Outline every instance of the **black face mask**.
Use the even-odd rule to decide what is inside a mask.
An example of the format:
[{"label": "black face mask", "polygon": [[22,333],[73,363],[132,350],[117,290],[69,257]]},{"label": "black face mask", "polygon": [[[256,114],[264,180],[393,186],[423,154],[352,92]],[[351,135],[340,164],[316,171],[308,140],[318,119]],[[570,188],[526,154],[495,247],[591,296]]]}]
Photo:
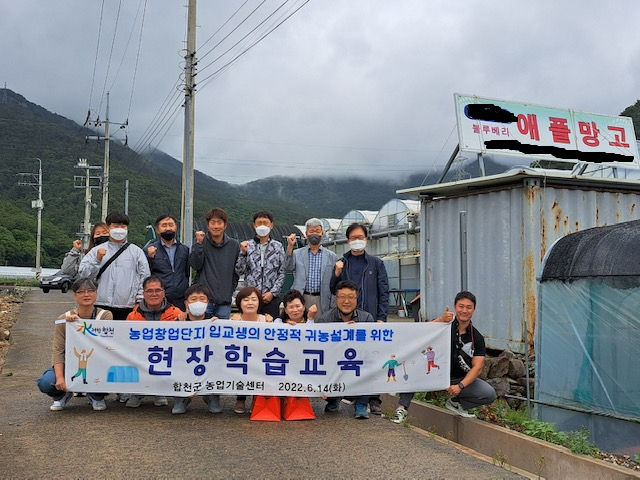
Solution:
[{"label": "black face mask", "polygon": [[176,234],[175,232],[171,231],[165,231],[160,234],[160,235],[164,240],[169,241],[173,240],[175,238]]},{"label": "black face mask", "polygon": [[102,236],[94,237],[94,243],[95,245],[99,245],[104,243],[108,241],[110,237],[108,236],[110,235],[104,235]]},{"label": "black face mask", "polygon": [[321,242],[322,237],[323,236],[319,235],[312,234],[308,236],[307,239],[310,245],[319,245]]}]

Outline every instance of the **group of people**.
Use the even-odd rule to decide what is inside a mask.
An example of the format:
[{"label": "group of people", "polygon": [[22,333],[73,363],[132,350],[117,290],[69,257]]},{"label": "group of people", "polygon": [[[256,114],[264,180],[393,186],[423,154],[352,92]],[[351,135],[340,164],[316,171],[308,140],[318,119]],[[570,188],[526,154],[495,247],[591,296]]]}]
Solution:
[{"label": "group of people", "polygon": [[[127,241],[129,217],[122,212],[111,212],[102,223],[93,226],[88,250],[81,256],[81,245],[76,245],[66,256],[81,259],[78,266],[78,278],[72,288],[77,307],[61,315],[56,323],[51,366],[38,381],[39,389],[54,399],[50,410],[62,410],[73,395],[67,391],[64,373],[65,322],[86,319],[149,321],[182,321],[227,318],[246,321],[298,323],[361,322],[387,322],[389,302],[389,288],[386,267],[381,259],[366,252],[369,230],[364,224],[354,223],[347,228],[346,235],[350,250],[340,258],[321,244],[324,233],[322,220],[311,218],[305,224],[306,247],[294,249],[298,236],[294,233],[288,236],[286,251],[281,242],[271,237],[275,219],[269,211],[259,211],[253,215],[254,239],[240,242],[227,235],[228,215],[222,208],[212,208],[206,214],[207,231],[197,231],[191,249],[177,240],[178,221],[169,214],[160,215],[155,222],[156,240],[141,248]],[[462,416],[471,416],[470,408],[493,401],[496,392],[478,377],[485,357],[484,338],[470,323],[475,307],[475,296],[463,291],[455,298],[454,313],[447,311],[434,322],[453,322],[450,399],[446,407]],[[369,413],[381,415],[380,395],[372,394],[354,399],[355,418],[369,419]],[[393,420],[399,423],[406,419],[413,394],[402,394]],[[203,397],[211,413],[222,412],[218,394]],[[172,412],[178,414],[186,412],[190,399],[186,397],[175,397]],[[95,410],[105,410],[104,394],[91,393],[87,397]],[[119,397],[128,408],[141,405],[141,395],[123,395]],[[341,398],[329,397],[325,409],[326,413],[339,410]],[[294,278],[291,290],[282,295],[286,272],[293,272]],[[236,294],[237,314],[231,315],[232,298],[242,276],[245,284]],[[235,413],[244,413],[246,398],[238,395],[234,409]],[[168,405],[166,397],[154,397],[154,405]],[[77,352],[78,358],[86,361],[87,353]],[[196,272],[191,283],[191,269]]]}]

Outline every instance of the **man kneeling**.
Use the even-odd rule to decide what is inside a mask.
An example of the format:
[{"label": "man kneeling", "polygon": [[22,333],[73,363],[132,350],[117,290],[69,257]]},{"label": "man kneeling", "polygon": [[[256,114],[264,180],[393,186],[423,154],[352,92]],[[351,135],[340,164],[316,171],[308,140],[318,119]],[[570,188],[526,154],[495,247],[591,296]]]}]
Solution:
[{"label": "man kneeling", "polygon": [[[446,408],[463,417],[474,417],[475,415],[469,412],[470,409],[493,402],[496,398],[495,390],[486,382],[478,377],[482,371],[486,353],[484,338],[471,322],[476,306],[476,296],[469,292],[463,291],[456,295],[454,303],[455,316],[447,307],[443,315],[432,321],[452,323],[451,336],[451,358],[450,385],[447,389],[447,393],[452,396],[446,401]],[[401,393],[399,401],[399,405],[395,412],[393,422],[400,423],[406,419],[414,393]]]}]

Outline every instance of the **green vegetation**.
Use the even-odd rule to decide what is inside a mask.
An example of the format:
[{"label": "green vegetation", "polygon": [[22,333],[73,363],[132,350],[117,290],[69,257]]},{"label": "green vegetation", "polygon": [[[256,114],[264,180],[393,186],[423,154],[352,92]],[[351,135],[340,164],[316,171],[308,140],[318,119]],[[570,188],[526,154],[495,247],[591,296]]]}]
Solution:
[{"label": "green vegetation", "polygon": [[[37,189],[29,186],[18,186],[18,173],[38,174],[38,158],[42,161],[43,181],[42,241],[41,263],[43,267],[58,268],[77,233],[84,216],[84,189],[74,188],[74,176],[82,176],[84,171],[74,168],[80,158],[86,158],[91,166],[103,166],[104,145],[95,141],[86,142],[86,137],[97,133],[27,101],[17,93],[7,90],[8,103],[0,105],[0,191],[0,265],[31,266],[35,264],[37,210],[31,208],[31,202],[38,198]],[[277,225],[298,225],[313,216],[341,218],[351,209],[376,209],[395,196],[395,189],[408,185],[343,178],[325,179],[271,177],[242,185],[232,185],[195,172],[194,227],[204,229],[204,215],[211,206],[223,207],[229,214],[231,222],[251,222],[254,211],[269,210],[275,215]],[[110,175],[109,210],[124,210],[125,181],[129,180],[129,214],[131,221],[129,239],[140,246],[144,243],[146,229],[161,212],[180,216],[182,163],[159,151],[138,154],[116,140],[110,143]],[[99,221],[102,195],[97,188],[92,199],[98,206],[92,213],[92,223]],[[298,176],[299,172],[292,168],[292,177]]]},{"label": "green vegetation", "polygon": [[[532,437],[569,448],[574,453],[588,455],[600,459],[600,450],[589,442],[589,431],[585,426],[576,431],[562,432],[557,430],[554,424],[529,418],[525,409],[512,409],[504,399],[498,399],[494,403],[473,410],[477,418],[482,420],[487,421]],[[446,400],[449,396],[445,392],[439,391],[437,392],[424,392],[416,393],[414,399],[440,407],[444,408]]]},{"label": "green vegetation", "polygon": [[22,287],[39,287],[39,282],[33,278],[4,278],[0,277],[0,284],[7,285],[12,285]]}]

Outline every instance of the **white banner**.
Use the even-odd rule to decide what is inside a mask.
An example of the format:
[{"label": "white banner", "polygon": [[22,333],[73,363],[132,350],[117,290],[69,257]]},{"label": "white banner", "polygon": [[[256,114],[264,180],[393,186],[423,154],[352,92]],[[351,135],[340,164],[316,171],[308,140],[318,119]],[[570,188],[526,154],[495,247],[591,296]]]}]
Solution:
[{"label": "white banner", "polygon": [[66,380],[69,391],[179,396],[222,394],[314,397],[321,396],[355,396],[369,394],[442,390],[449,386],[451,336],[449,323],[401,323],[315,324],[292,326],[286,324],[247,322],[226,320],[187,322],[146,322],[81,320],[66,323]]}]

